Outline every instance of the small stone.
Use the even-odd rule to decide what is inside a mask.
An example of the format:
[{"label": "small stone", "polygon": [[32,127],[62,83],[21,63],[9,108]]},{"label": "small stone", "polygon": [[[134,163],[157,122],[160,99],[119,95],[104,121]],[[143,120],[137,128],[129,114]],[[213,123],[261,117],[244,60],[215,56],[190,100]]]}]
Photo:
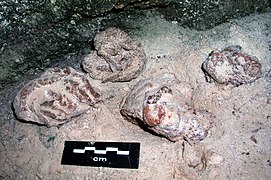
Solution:
[{"label": "small stone", "polygon": [[202,170],[205,169],[207,164],[203,151],[200,149],[199,148],[188,145],[188,143],[184,143],[184,147],[182,157],[186,164],[190,167],[194,168],[198,170]]},{"label": "small stone", "polygon": [[220,155],[212,151],[207,151],[209,152],[205,153],[205,157],[207,161],[207,164],[210,165],[217,165],[222,164],[222,163],[224,160],[224,158]]},{"label": "small stone", "polygon": [[240,45],[233,45],[235,46],[230,46],[226,48],[221,51],[216,50],[210,53],[209,57],[202,63],[202,68],[205,73],[208,82],[214,82],[221,84],[231,84],[237,86],[254,82],[257,79],[261,77],[261,64],[256,56],[251,56],[244,52]]}]

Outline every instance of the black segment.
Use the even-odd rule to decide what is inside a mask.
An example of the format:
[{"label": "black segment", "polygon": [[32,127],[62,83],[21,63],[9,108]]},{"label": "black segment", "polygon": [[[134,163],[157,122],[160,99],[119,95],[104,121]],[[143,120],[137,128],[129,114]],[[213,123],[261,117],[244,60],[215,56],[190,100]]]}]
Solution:
[{"label": "black segment", "polygon": [[139,161],[140,143],[128,142],[97,142],[75,141],[65,141],[65,144],[62,157],[61,164],[66,165],[92,166],[99,167],[125,168],[138,169],[139,165]]}]

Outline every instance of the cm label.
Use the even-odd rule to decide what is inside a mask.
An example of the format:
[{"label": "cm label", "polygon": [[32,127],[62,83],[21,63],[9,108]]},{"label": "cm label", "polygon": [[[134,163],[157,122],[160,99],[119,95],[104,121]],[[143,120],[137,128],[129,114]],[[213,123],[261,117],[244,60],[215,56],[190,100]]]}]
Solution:
[{"label": "cm label", "polygon": [[93,157],[93,159],[92,160],[96,162],[106,162],[107,160],[107,158],[103,157]]}]

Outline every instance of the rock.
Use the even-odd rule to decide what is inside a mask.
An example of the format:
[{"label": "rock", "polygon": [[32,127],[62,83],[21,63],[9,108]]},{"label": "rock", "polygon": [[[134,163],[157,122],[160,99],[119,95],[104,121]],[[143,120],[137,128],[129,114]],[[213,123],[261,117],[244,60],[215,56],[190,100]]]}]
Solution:
[{"label": "rock", "polygon": [[194,168],[198,170],[203,170],[207,168],[209,166],[218,166],[222,164],[224,160],[224,158],[223,157],[212,150],[211,149],[207,149],[204,145],[197,143],[189,144],[188,142],[184,142],[183,145],[182,157],[186,164],[190,167]]},{"label": "rock", "polygon": [[210,115],[206,112],[196,112],[191,105],[193,89],[188,84],[177,79],[174,74],[169,73],[165,73],[156,77],[152,77],[138,82],[122,103],[121,106],[121,114],[129,120],[134,123],[147,128],[154,132],[167,138],[172,141],[176,141],[184,139],[195,141],[203,140],[206,136],[211,126]]},{"label": "rock", "polygon": [[192,145],[192,147],[189,143],[185,142],[183,144],[183,148],[182,157],[185,163],[190,167],[198,170],[202,170],[206,169],[207,164],[203,149],[195,145]]},{"label": "rock", "polygon": [[261,64],[257,57],[249,55],[242,50],[241,46],[236,45],[234,46],[230,46],[226,48],[221,51],[216,50],[210,53],[209,57],[202,63],[202,68],[205,73],[208,82],[212,82],[214,81],[220,84],[231,84],[235,86],[238,86],[242,84],[246,84],[251,83],[257,79],[261,76]]},{"label": "rock", "polygon": [[212,0],[200,0],[202,1],[194,0],[170,0],[169,5],[159,8],[159,12],[163,14],[166,19],[177,22],[179,25],[188,27],[194,29],[199,30],[203,30],[210,29],[222,23],[227,22],[234,18],[243,17],[256,12],[268,12],[269,10],[270,2],[267,0],[226,0],[222,1]]},{"label": "rock", "polygon": [[86,70],[93,79],[98,79],[104,82],[112,81],[110,82],[123,81],[130,81],[138,76],[145,66],[146,59],[146,55],[141,43],[137,41],[132,39],[128,34],[121,30],[113,27],[112,27],[100,32],[95,36],[94,41],[95,50],[97,50],[86,56],[82,63],[84,70]]},{"label": "rock", "polygon": [[89,110],[91,106],[99,101],[100,95],[98,91],[92,87],[88,79],[84,75],[69,67],[63,69],[55,68],[49,69],[42,74],[40,78],[31,81],[22,88],[17,95],[14,100],[13,104],[15,112],[18,118],[27,121],[31,121],[39,124],[43,124],[49,126],[47,127],[56,126],[65,123],[71,120],[72,117],[77,116]]},{"label": "rock", "polygon": [[220,155],[214,152],[214,151],[208,150],[210,151],[205,152],[205,157],[207,161],[207,165],[219,165],[223,163],[224,162],[224,158]]}]

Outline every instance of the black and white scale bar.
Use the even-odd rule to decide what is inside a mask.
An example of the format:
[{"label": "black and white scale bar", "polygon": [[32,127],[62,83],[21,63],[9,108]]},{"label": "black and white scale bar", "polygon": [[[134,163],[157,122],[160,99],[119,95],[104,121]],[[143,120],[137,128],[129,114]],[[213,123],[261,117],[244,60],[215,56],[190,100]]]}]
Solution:
[{"label": "black and white scale bar", "polygon": [[140,143],[130,142],[98,142],[76,141],[65,141],[65,144],[61,164],[66,165],[92,166],[99,167],[125,168],[138,169],[139,163]]}]

